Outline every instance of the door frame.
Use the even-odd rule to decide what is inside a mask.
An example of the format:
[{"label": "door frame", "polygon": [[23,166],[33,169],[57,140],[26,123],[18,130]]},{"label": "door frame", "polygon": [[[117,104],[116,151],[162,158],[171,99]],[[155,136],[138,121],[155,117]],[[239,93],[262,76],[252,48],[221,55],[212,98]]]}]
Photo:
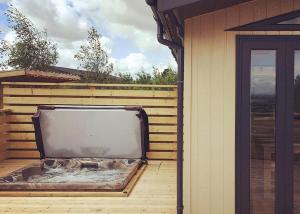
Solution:
[{"label": "door frame", "polygon": [[293,214],[293,153],[292,130],[294,99],[294,91],[293,84],[287,84],[288,82],[293,83],[294,77],[294,59],[291,50],[296,50],[300,49],[300,45],[291,46],[300,42],[300,36],[294,35],[279,36],[275,35],[262,35],[256,36],[238,35],[236,41],[236,101],[235,158],[235,171],[236,175],[235,186],[235,200],[236,214],[250,214],[250,208],[250,139],[250,90],[251,50],[277,50],[276,59],[276,120],[275,124],[276,134],[275,138],[276,158],[275,169],[276,167],[275,180],[275,214]]}]

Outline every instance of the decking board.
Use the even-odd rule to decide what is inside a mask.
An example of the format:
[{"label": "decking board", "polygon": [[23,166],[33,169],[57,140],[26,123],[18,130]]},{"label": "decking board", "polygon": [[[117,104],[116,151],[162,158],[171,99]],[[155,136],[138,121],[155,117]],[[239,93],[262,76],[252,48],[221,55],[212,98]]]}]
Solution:
[{"label": "decking board", "polygon": [[[176,161],[149,161],[149,164],[145,171],[135,186],[129,197],[121,197],[117,198],[113,197],[17,197],[0,197],[0,213],[34,213],[38,212],[47,213],[96,213],[123,214],[128,213],[132,214],[143,213],[151,213],[155,214],[166,213],[171,214],[176,212]],[[32,163],[37,160],[15,160],[11,159],[0,162],[0,176],[1,176]]]}]

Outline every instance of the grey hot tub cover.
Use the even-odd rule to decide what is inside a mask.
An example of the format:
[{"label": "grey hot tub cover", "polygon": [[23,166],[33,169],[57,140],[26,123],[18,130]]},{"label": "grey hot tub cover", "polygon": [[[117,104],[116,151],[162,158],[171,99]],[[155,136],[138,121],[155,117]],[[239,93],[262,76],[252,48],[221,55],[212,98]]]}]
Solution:
[{"label": "grey hot tub cover", "polygon": [[[149,151],[149,132],[148,117],[144,109],[138,106],[129,107],[117,106],[69,106],[47,105],[38,106],[37,112],[32,118],[34,126],[37,146],[41,159],[50,158],[124,158],[122,159],[138,158],[146,160],[146,152]],[[75,147],[71,152],[67,150],[72,146]],[[112,142],[118,138],[121,138],[120,142]],[[92,129],[83,131],[84,127]],[[53,150],[54,145],[59,148]],[[94,147],[88,147],[90,143]],[[78,144],[81,147],[79,152]],[[79,130],[72,130],[77,128]],[[117,147],[121,148],[115,149]]]}]

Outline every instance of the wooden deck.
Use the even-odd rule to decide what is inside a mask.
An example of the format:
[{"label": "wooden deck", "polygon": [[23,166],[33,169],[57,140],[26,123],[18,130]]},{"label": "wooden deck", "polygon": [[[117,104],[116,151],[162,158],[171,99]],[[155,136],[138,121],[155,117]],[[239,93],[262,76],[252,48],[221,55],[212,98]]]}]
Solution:
[{"label": "wooden deck", "polygon": [[[143,213],[152,214],[168,213],[169,214],[176,213],[176,161],[150,161],[148,166],[133,190],[129,197],[111,198],[113,197],[25,197],[0,197],[0,213],[91,213],[120,214],[130,213],[131,214],[139,214]],[[7,160],[0,162],[0,177],[19,168],[23,167],[33,162],[32,160]]]}]

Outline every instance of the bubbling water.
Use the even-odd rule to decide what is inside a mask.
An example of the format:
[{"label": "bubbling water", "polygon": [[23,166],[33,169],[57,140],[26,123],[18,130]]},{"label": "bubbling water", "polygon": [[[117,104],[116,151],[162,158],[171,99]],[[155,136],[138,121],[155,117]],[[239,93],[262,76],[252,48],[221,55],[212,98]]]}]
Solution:
[{"label": "bubbling water", "polygon": [[58,167],[60,168],[52,168],[45,170],[45,172],[41,175],[34,175],[29,177],[27,181],[29,182],[36,183],[57,183],[76,182],[74,183],[81,182],[99,182],[104,183],[113,181],[122,180],[122,177],[126,174],[124,171],[116,169],[109,170],[109,169],[104,170],[96,169],[83,168],[71,169],[62,168]]}]

